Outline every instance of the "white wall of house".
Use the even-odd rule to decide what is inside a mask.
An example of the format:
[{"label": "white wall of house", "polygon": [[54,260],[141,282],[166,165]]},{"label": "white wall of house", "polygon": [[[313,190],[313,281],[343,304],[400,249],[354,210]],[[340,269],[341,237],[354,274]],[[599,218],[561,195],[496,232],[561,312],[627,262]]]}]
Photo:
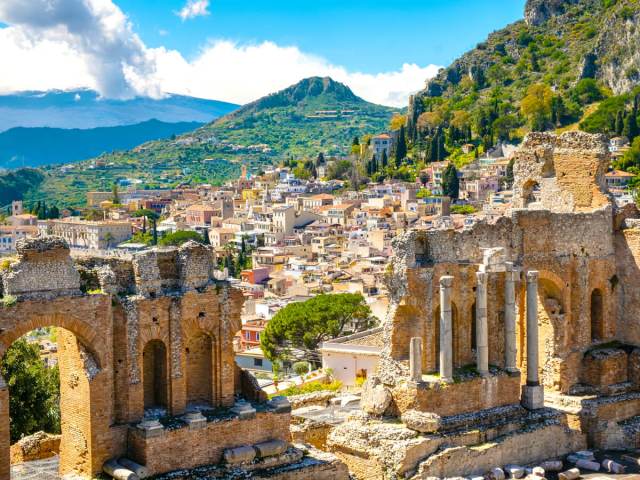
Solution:
[{"label": "white wall of house", "polygon": [[357,353],[354,351],[345,351],[341,352],[336,350],[323,348],[322,355],[322,366],[326,369],[328,368],[332,369],[334,378],[340,381],[345,386],[355,386],[357,376],[360,371],[365,370],[367,376],[371,376],[375,371],[379,362],[379,354],[365,352]]}]

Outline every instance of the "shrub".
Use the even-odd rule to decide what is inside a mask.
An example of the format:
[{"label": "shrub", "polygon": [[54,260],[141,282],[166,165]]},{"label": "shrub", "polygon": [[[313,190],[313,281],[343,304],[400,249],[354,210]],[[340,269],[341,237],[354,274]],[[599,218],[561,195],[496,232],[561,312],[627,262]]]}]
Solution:
[{"label": "shrub", "polygon": [[5,295],[0,301],[1,302],[3,307],[9,307],[13,306],[17,303],[17,299],[15,296],[11,295]]},{"label": "shrub", "polygon": [[312,393],[320,391],[339,391],[342,387],[342,382],[336,380],[330,383],[315,382],[311,382],[300,386],[293,386],[279,392],[278,392],[270,397],[279,395],[288,396],[300,395]]}]

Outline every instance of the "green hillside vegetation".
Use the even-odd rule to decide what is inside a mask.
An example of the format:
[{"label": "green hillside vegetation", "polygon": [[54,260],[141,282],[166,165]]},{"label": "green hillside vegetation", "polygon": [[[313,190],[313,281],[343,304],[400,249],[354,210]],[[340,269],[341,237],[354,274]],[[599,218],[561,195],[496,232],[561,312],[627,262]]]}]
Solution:
[{"label": "green hillside vegetation", "polygon": [[92,190],[109,190],[114,183],[124,179],[137,180],[139,188],[171,188],[181,184],[204,183],[218,184],[239,175],[242,163],[255,171],[278,162],[283,158],[302,157],[315,158],[320,151],[328,155],[349,154],[354,136],[376,133],[386,130],[392,116],[396,110],[367,102],[353,94],[349,88],[328,78],[313,77],[250,104],[190,133],[164,140],[148,142],[132,150],[109,153],[92,160],[65,167],[48,167],[46,180],[37,191],[32,191],[28,197],[29,201],[45,200],[59,204],[63,202],[78,206],[84,205],[86,192]]},{"label": "green hillside vegetation", "polygon": [[[570,1],[530,0],[527,6],[528,14],[536,8],[554,13],[547,20],[531,22],[520,21],[490,35],[488,39],[444,69],[410,102],[407,125],[407,137],[414,157],[429,161],[440,160],[455,152],[462,144],[469,143],[488,148],[501,141],[518,141],[529,131],[553,130],[579,122],[588,106],[603,99],[604,109],[612,102],[616,115],[623,100],[617,99],[604,100],[612,95],[612,90],[624,90],[637,81],[638,71],[632,68],[620,71],[631,47],[622,32],[631,29],[640,11],[640,3],[636,0],[592,0]],[[610,118],[598,127],[594,119],[584,121],[583,126],[591,131],[604,131],[610,126]]]},{"label": "green hillside vegetation", "polygon": [[18,170],[0,173],[0,206],[4,206],[10,204],[12,200],[20,200],[38,188],[46,177],[41,171],[34,169],[18,169]]}]

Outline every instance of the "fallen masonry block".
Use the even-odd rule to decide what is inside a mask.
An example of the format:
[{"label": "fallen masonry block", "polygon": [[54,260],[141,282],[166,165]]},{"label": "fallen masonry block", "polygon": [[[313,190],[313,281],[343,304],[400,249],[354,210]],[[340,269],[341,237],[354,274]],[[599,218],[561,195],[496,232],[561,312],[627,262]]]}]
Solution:
[{"label": "fallen masonry block", "polygon": [[116,480],[139,480],[139,477],[132,471],[124,467],[114,459],[111,459],[103,464],[103,471],[110,476]]},{"label": "fallen masonry block", "polygon": [[558,480],[575,480],[579,478],[580,478],[580,470],[577,468],[573,468],[563,472],[559,473],[558,476]]},{"label": "fallen masonry block", "polygon": [[515,465],[507,465],[506,467],[505,465],[505,470],[509,475],[510,478],[517,479],[523,478],[525,476],[526,472],[525,468],[521,466]]},{"label": "fallen masonry block", "polygon": [[248,463],[254,460],[256,456],[256,451],[253,447],[249,446],[241,446],[239,447],[232,448],[224,450],[224,459],[227,464],[234,465],[245,463]]},{"label": "fallen masonry block", "polygon": [[496,467],[486,474],[485,477],[486,480],[505,480],[505,475],[504,471],[500,468]]},{"label": "fallen masonry block", "polygon": [[274,409],[276,413],[286,413],[291,412],[291,404],[286,396],[274,396],[269,402],[270,406]]},{"label": "fallen masonry block", "polygon": [[626,461],[635,465],[640,465],[640,459],[632,456],[630,455],[625,454],[621,456],[622,461],[623,460]]},{"label": "fallen masonry block", "polygon": [[439,415],[432,413],[422,412],[415,410],[406,410],[401,416],[401,421],[405,424],[407,428],[423,433],[430,433],[435,432],[440,428],[441,418]]},{"label": "fallen masonry block", "polygon": [[126,458],[120,458],[118,461],[119,464],[128,469],[134,472],[138,477],[138,478],[142,479],[146,478],[150,476],[149,471],[146,467]]},{"label": "fallen masonry block", "polygon": [[532,469],[532,475],[535,477],[539,477],[544,478],[545,476],[545,472],[544,468],[540,467],[541,466],[537,466]]},{"label": "fallen masonry block", "polygon": [[588,450],[585,450],[581,451],[575,452],[575,455],[580,458],[588,460],[594,460],[595,457],[593,452]]},{"label": "fallen masonry block", "polygon": [[620,474],[624,474],[626,470],[626,468],[622,465],[614,461],[609,459],[604,459],[601,464],[603,468],[607,471],[611,473]]},{"label": "fallen masonry block", "polygon": [[562,470],[563,466],[563,462],[560,460],[549,460],[551,461],[546,461],[541,463],[540,466],[541,467],[547,472],[558,472]]},{"label": "fallen masonry block", "polygon": [[257,451],[258,457],[262,458],[272,456],[279,455],[285,452],[288,448],[288,443],[281,440],[272,440],[270,441],[264,442],[254,445],[254,449]]},{"label": "fallen masonry block", "polygon": [[578,459],[575,463],[576,467],[583,469],[595,471],[599,471],[600,469],[600,465],[598,462],[587,460],[582,459]]}]

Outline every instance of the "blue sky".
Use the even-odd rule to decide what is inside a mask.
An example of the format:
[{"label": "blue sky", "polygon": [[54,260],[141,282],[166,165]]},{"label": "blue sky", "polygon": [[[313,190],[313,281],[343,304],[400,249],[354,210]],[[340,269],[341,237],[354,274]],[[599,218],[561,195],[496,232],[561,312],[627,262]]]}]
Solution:
[{"label": "blue sky", "polygon": [[281,0],[55,0],[0,0],[0,65],[12,65],[0,75],[0,93],[29,90],[93,88],[106,98],[157,97],[170,93],[241,103],[245,103],[288,86],[308,76],[329,76],[348,85],[358,95],[372,102],[394,106],[405,106],[409,95],[423,88],[426,81],[457,57],[486,38],[487,34],[523,17],[525,0]]},{"label": "blue sky", "polygon": [[336,64],[355,70],[372,73],[397,69],[404,63],[447,65],[458,56],[474,46],[490,32],[522,18],[525,0],[262,0],[212,0],[209,7],[210,14],[183,22],[174,12],[179,11],[185,2],[173,0],[115,0],[130,17],[143,40],[152,46],[164,45],[178,50],[188,57],[195,55],[207,39],[220,38],[253,43],[269,40],[282,45],[295,45],[303,51],[321,56]]}]

